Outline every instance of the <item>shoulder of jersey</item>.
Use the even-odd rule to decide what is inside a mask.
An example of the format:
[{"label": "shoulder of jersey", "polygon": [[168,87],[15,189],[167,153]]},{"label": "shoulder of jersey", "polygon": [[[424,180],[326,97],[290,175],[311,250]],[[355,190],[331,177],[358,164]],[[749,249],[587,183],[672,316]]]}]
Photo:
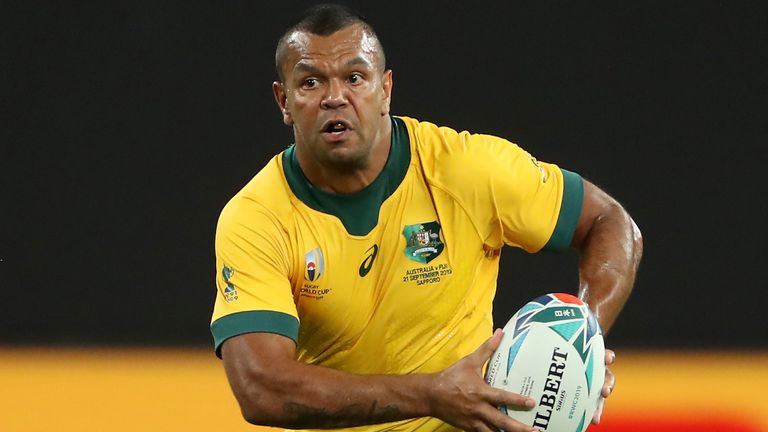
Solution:
[{"label": "shoulder of jersey", "polygon": [[465,131],[458,131],[449,127],[441,126],[407,117],[400,117],[406,124],[409,130],[409,136],[416,141],[414,146],[422,160],[422,164],[434,161],[435,165],[456,163],[466,170],[470,168],[466,163],[475,161],[476,168],[481,171],[486,171],[486,164],[493,163],[495,158],[505,152],[512,151],[516,154],[522,151],[516,144],[496,136]]},{"label": "shoulder of jersey", "polygon": [[281,164],[277,162],[283,153],[276,156],[255,175],[227,204],[223,212],[237,212],[244,209],[251,210],[257,210],[269,214],[279,221],[286,220],[287,215],[293,211],[290,194],[290,189],[284,177]]},{"label": "shoulder of jersey", "polygon": [[[458,132],[452,128],[438,126],[428,122],[422,122],[409,118],[403,118],[407,125],[411,139],[416,141],[413,146],[417,161],[429,183],[449,191],[456,196],[473,196],[477,188],[487,188],[486,184],[493,175],[502,171],[498,166],[500,153],[498,149],[518,147],[504,139],[488,135],[474,134],[467,131]],[[467,179],[475,180],[469,183]]]},{"label": "shoulder of jersey", "polygon": [[441,153],[453,146],[459,141],[460,136],[469,136],[469,133],[465,131],[460,133],[451,128],[437,125],[426,121],[421,121],[407,117],[400,117],[406,124],[409,131],[409,136],[412,140],[415,138],[415,146],[421,151],[428,151]]}]

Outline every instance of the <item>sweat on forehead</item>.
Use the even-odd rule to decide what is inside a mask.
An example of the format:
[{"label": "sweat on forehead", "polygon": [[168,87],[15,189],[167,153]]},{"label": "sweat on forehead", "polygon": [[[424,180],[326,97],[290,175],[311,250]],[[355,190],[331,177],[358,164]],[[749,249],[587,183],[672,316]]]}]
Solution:
[{"label": "sweat on forehead", "polygon": [[292,50],[300,53],[312,43],[312,39],[332,36],[340,32],[347,32],[351,38],[359,39],[359,46],[362,53],[371,54],[379,70],[384,71],[386,62],[383,48],[375,33],[373,33],[369,26],[357,23],[340,29],[333,33],[328,35],[319,35],[305,30],[295,29],[286,33],[281,39],[278,44],[275,57],[277,73],[282,82],[284,79],[284,67],[292,68],[292,65],[286,65],[285,62],[289,57],[288,53]]}]

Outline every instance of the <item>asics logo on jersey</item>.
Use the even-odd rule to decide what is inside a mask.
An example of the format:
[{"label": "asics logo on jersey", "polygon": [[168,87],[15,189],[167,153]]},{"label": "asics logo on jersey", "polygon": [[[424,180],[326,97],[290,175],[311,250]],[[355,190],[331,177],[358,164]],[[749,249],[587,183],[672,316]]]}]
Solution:
[{"label": "asics logo on jersey", "polygon": [[378,245],[375,244],[365,252],[368,254],[361,264],[359,268],[359,273],[360,277],[364,277],[368,274],[371,269],[377,255],[378,251]]}]

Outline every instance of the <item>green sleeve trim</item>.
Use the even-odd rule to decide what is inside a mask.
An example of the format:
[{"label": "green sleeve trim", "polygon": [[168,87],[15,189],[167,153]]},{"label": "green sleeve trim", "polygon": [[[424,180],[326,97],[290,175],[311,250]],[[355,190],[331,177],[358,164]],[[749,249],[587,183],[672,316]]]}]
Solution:
[{"label": "green sleeve trim", "polygon": [[210,327],[214,339],[216,355],[221,359],[221,346],[223,342],[232,337],[247,333],[261,332],[279,334],[291,338],[295,343],[298,340],[299,322],[296,317],[280,312],[264,310],[250,311],[239,312],[223,316],[212,323]]},{"label": "green sleeve trim", "polygon": [[557,223],[553,232],[549,240],[542,250],[557,251],[563,251],[569,248],[579,220],[583,203],[583,182],[581,176],[575,173],[562,169],[563,181],[563,197]]}]

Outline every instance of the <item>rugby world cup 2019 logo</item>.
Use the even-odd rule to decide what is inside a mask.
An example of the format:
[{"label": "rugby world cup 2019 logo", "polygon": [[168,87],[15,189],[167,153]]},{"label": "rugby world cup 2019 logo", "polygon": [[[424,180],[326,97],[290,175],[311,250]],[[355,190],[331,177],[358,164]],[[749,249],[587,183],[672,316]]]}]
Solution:
[{"label": "rugby world cup 2019 logo", "polygon": [[324,271],[324,260],[322,252],[320,248],[315,248],[305,254],[305,279],[308,281],[313,282],[319,279]]},{"label": "rugby world cup 2019 logo", "polygon": [[438,256],[444,250],[444,245],[440,238],[440,225],[435,221],[427,223],[408,225],[402,230],[406,241],[405,255],[411,260],[422,263],[428,263]]}]

